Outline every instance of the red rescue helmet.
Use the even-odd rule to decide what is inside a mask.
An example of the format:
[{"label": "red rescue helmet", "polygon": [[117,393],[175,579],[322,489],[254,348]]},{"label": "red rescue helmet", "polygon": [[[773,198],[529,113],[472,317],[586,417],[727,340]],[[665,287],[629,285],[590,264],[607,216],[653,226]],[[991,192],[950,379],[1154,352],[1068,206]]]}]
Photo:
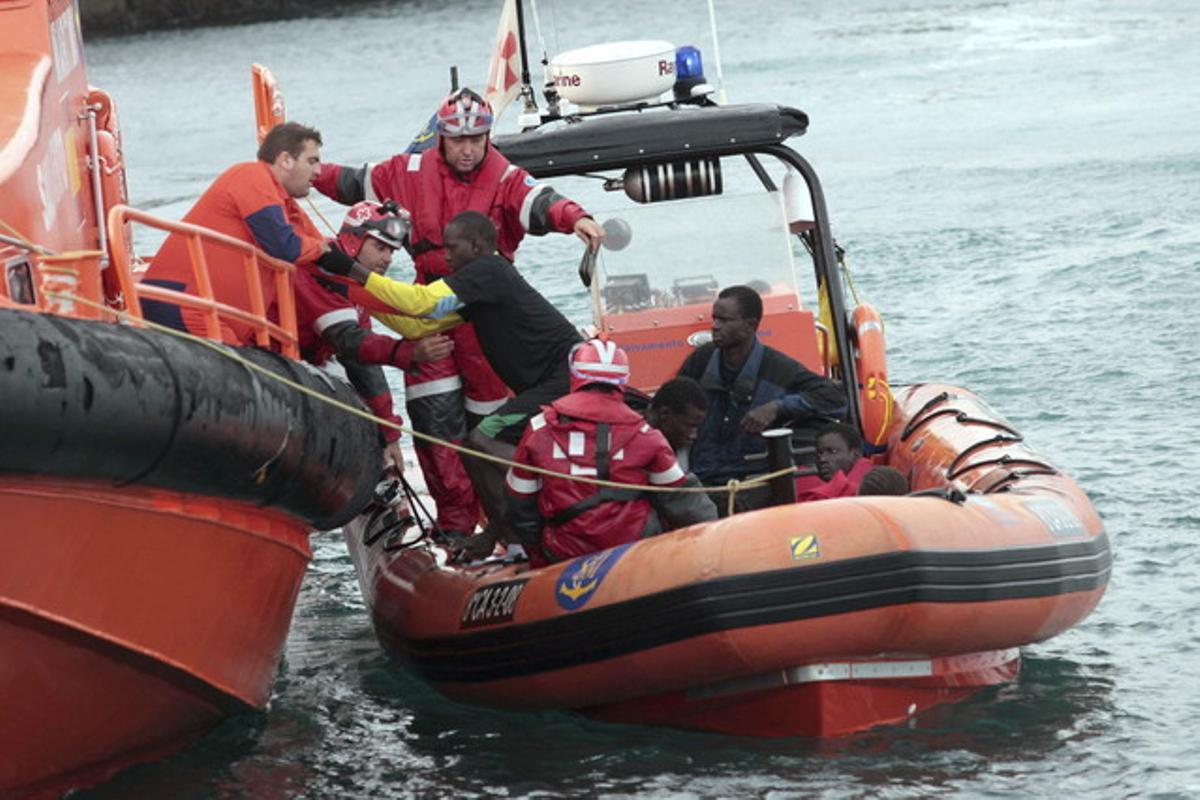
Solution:
[{"label": "red rescue helmet", "polygon": [[454,138],[489,133],[493,123],[493,111],[487,100],[472,90],[464,87],[447,96],[438,108],[436,125],[438,133],[442,136]]},{"label": "red rescue helmet", "polygon": [[365,238],[369,236],[394,249],[402,247],[411,227],[411,216],[409,212],[390,202],[384,205],[368,201],[363,201],[354,205],[348,212],[338,233],[338,244],[345,253],[353,258],[357,256],[361,249]]},{"label": "red rescue helmet", "polygon": [[570,382],[571,391],[576,391],[589,383],[603,383],[620,387],[627,385],[630,371],[628,355],[614,342],[598,339],[593,339],[573,346],[569,356]]}]

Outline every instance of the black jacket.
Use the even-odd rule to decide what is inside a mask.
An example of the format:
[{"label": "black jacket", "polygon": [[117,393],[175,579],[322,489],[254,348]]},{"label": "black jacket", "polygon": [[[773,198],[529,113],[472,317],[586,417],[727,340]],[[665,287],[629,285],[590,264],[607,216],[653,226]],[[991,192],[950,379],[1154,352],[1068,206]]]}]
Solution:
[{"label": "black jacket", "polygon": [[726,385],[721,378],[719,350],[711,343],[701,346],[687,358],[678,373],[697,380],[706,391],[709,407],[690,454],[690,470],[703,482],[710,485],[723,483],[731,478],[741,479],[764,470],[764,463],[747,462],[745,456],[765,451],[759,436],[742,432],[740,426],[747,412],[772,401],[779,401],[781,408],[774,424],[821,417],[837,418],[847,413],[847,398],[837,384],[812,372],[785,354],[756,341],[754,348],[732,385]]}]

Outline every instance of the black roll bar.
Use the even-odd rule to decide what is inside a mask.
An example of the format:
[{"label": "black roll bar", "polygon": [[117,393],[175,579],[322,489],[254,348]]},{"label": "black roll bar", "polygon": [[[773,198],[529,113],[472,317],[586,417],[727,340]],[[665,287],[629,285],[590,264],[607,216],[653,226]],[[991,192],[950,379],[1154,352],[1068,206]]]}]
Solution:
[{"label": "black roll bar", "polygon": [[797,170],[808,186],[814,218],[814,242],[813,255],[818,276],[825,284],[832,313],[833,333],[838,349],[838,359],[847,395],[849,422],[861,430],[861,414],[858,381],[851,353],[849,323],[841,282],[836,267],[837,263],[828,214],[820,182],[812,166],[794,150],[782,144],[764,146],[760,151],[774,156]]}]

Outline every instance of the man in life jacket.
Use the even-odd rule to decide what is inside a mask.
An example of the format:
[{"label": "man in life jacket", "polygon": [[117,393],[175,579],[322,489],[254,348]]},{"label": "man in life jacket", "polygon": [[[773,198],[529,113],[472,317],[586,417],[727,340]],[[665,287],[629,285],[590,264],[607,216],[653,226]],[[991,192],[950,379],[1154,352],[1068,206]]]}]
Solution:
[{"label": "man in life jacket", "polygon": [[[294,122],[283,123],[272,129],[261,142],[256,161],[235,164],[219,176],[184,217],[182,221],[211,229],[254,246],[283,261],[345,267],[353,259],[330,247],[295,200],[306,196],[320,172],[320,132]],[[251,308],[241,252],[206,241],[203,250],[215,299],[250,312]],[[188,251],[188,237],[171,232],[153,259],[142,282],[192,294],[199,294]],[[165,302],[143,300],[143,311],[147,319],[201,336],[207,333],[203,312]],[[230,344],[254,344],[252,327],[236,320],[222,320],[221,339]],[[272,316],[275,300],[275,280],[269,268],[259,271],[265,310]]]},{"label": "man in life jacket", "polygon": [[[398,154],[385,161],[356,168],[326,164],[314,185],[320,192],[342,203],[387,199],[394,200],[414,215],[409,248],[414,260],[417,283],[430,283],[448,274],[442,233],[452,218],[468,209],[488,215],[498,230],[497,252],[511,263],[524,234],[543,235],[552,231],[576,234],[591,247],[597,247],[604,231],[582,208],[511,163],[490,142],[494,114],[486,99],[464,87],[445,98],[436,113],[437,146],[420,153]],[[455,344],[453,358],[419,365],[406,374],[406,401],[416,430],[458,443],[479,420],[503,405],[509,392],[483,354],[473,326],[465,325],[451,331]],[[416,449],[430,492],[439,508],[445,503],[464,505],[470,485],[458,454],[450,449],[417,441]]]},{"label": "man in life jacket", "polygon": [[872,469],[872,463],[862,455],[862,437],[854,427],[841,423],[829,423],[818,431],[815,441],[818,476],[816,481],[809,475],[796,480],[797,500],[802,502],[857,495],[861,481]]},{"label": "man in life jacket", "polygon": [[[823,376],[815,374],[790,357],[758,340],[758,327],[764,311],[760,295],[748,286],[731,286],[720,292],[712,310],[712,341],[693,351],[680,367],[679,375],[696,379],[708,395],[709,407],[691,450],[691,471],[707,486],[725,485],[730,479],[744,480],[766,471],[764,460],[746,457],[766,452],[759,433],[778,425],[844,415],[848,401],[840,387]],[[761,507],[771,502],[769,486],[739,492],[735,502],[739,511]]]},{"label": "man in life jacket", "polygon": [[[660,533],[664,529],[654,506],[666,508],[672,527],[715,519],[713,503],[702,493],[653,493],[631,489],[616,489],[573,480],[568,476],[584,476],[639,486],[682,487],[687,481],[665,436],[624,403],[623,388],[630,378],[627,354],[612,342],[593,339],[575,346],[569,355],[571,392],[549,404],[529,422],[507,474],[509,495],[505,518],[529,554],[534,567],[602,550]],[[560,473],[562,477],[534,472],[520,465],[532,466]]]},{"label": "man in life jacket", "polygon": [[[447,336],[433,335],[413,341],[372,332],[369,311],[348,299],[348,284],[318,276],[306,270],[298,270],[295,276],[296,313],[300,349],[305,360],[320,366],[336,355],[352,385],[376,416],[399,425],[403,422],[394,412],[392,395],[381,366],[407,369],[413,365],[443,358],[452,352],[453,344]],[[402,247],[409,231],[409,221],[401,209],[364,201],[351,207],[332,245],[370,271],[381,275],[386,272],[395,250]],[[403,463],[398,444],[401,432],[394,427],[380,426],[388,461],[399,469]],[[456,508],[439,509],[439,523],[444,529],[457,527]]]}]

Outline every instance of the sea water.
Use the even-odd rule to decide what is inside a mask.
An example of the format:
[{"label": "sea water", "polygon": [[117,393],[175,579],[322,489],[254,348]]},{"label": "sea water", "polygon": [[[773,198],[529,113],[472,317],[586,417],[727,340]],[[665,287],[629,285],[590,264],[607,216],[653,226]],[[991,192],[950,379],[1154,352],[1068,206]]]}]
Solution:
[{"label": "sea water", "polygon": [[[812,117],[809,133],[793,143],[822,175],[836,237],[846,249],[858,292],[883,310],[893,382],[948,381],[975,390],[1088,491],[1105,521],[1116,557],[1111,585],[1100,607],[1073,631],[1026,649],[1019,679],[901,725],[838,741],[760,740],[597,723],[568,713],[511,713],[452,704],[385,658],[373,635],[340,535],[318,535],[269,712],[233,719],[176,758],[131,770],[90,794],[96,797],[456,796],[895,797],[936,795],[1195,796],[1200,793],[1200,645],[1199,376],[1196,311],[1200,296],[1200,17],[1186,0],[1014,0],[787,2],[716,2],[725,90],[731,100],[796,105]],[[349,7],[336,16],[113,38],[87,43],[92,80],[116,96],[122,119],[132,201],[151,212],[177,218],[226,165],[254,157],[249,63],[267,63],[282,82],[289,115],[323,130],[326,159],[354,165],[402,150],[448,87],[448,65],[457,64],[466,83],[481,84],[500,3],[396,2]],[[659,37],[705,49],[710,81],[717,79],[704,2],[614,0],[601,4],[543,0],[538,8],[544,42],[551,53],[604,40]],[[539,287],[578,320],[588,311],[574,274],[579,248],[565,236],[524,244],[522,266]]]}]

